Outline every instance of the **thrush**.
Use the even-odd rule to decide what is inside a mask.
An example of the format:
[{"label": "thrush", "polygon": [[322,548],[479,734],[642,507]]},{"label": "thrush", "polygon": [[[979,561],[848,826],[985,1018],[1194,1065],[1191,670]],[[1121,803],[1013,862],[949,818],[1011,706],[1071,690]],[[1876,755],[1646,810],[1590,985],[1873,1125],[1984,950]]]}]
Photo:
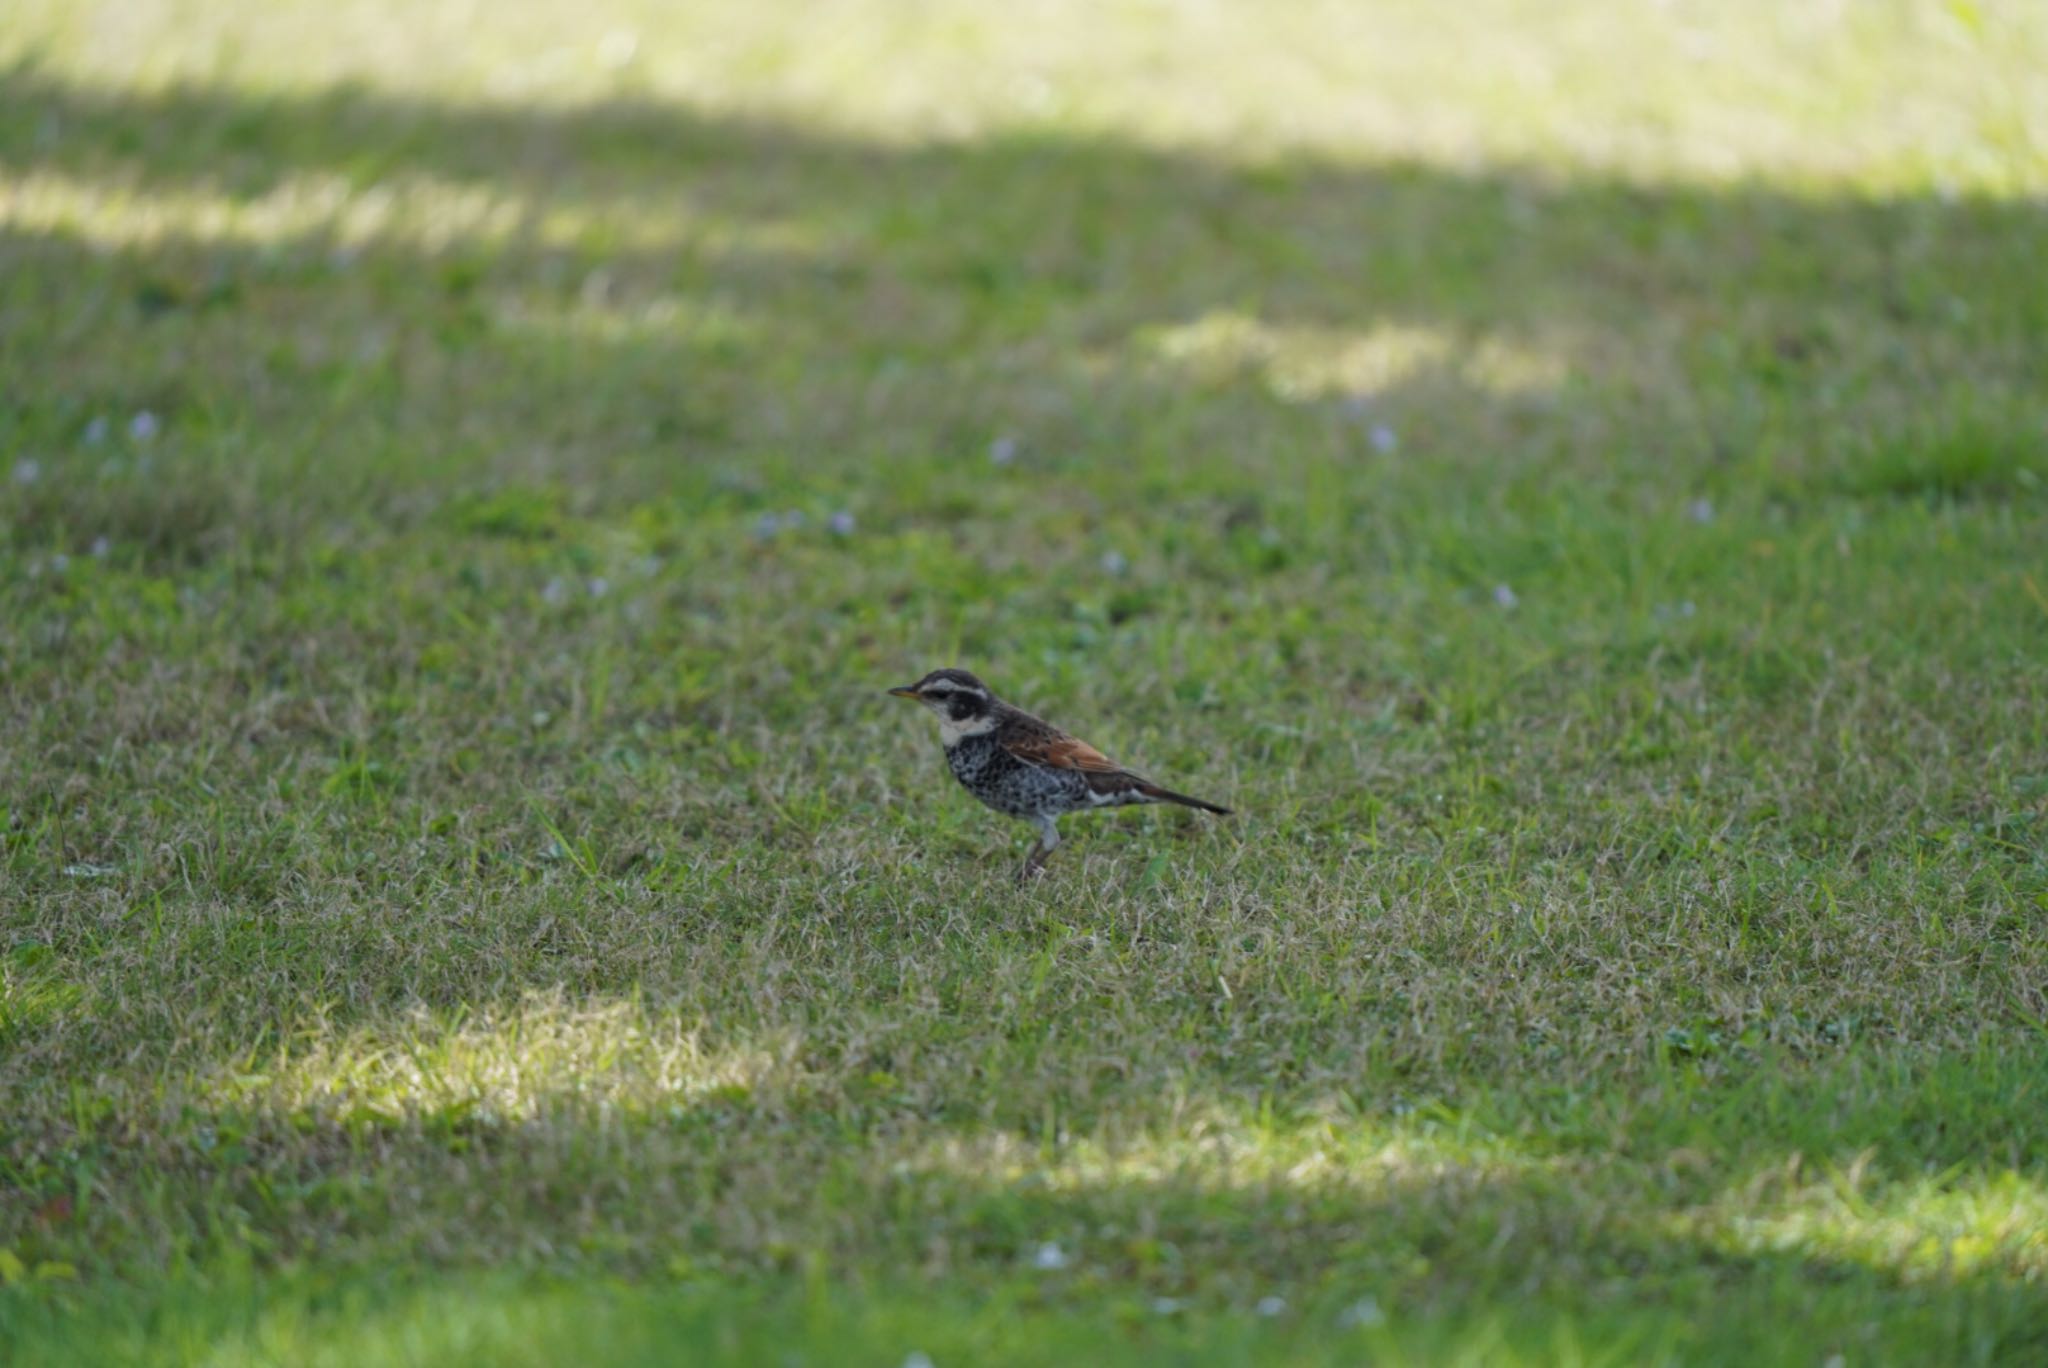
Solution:
[{"label": "thrush", "polygon": [[890,694],[917,700],[934,711],[950,771],[968,792],[992,809],[1033,823],[1040,837],[1018,874],[1020,883],[1039,871],[1060,840],[1055,821],[1066,813],[1127,804],[1173,803],[1229,816],[1227,808],[1162,787],[1119,765],[1089,744],[998,698],[973,673],[946,667],[931,672],[914,684],[888,690]]}]

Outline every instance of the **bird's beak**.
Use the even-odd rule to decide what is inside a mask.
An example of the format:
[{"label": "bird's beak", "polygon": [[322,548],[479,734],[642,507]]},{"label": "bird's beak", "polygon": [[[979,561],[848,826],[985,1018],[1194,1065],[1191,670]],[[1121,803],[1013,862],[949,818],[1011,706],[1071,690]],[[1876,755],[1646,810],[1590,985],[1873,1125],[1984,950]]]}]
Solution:
[{"label": "bird's beak", "polygon": [[914,686],[901,686],[888,689],[888,695],[916,699],[921,697]]}]

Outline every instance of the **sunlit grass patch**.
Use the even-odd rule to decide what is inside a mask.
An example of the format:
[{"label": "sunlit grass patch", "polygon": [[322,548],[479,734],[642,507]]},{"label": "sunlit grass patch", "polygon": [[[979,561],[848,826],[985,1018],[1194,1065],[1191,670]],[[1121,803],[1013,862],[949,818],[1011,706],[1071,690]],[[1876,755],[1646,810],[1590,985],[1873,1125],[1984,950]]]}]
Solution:
[{"label": "sunlit grass patch", "polygon": [[1556,389],[1568,376],[1568,360],[1554,347],[1502,338],[1459,339],[1442,329],[1386,325],[1361,336],[1327,328],[1273,327],[1249,317],[1220,312],[1188,323],[1148,328],[1137,340],[1141,348],[1200,382],[1222,385],[1240,381],[1248,374],[1265,382],[1279,398],[1302,400],[1355,397],[1362,400],[1429,375],[1495,395],[1542,394]]},{"label": "sunlit grass patch", "polygon": [[[47,946],[29,942],[15,946],[0,962],[0,1043],[16,1041],[21,1036],[53,1027],[82,1004],[85,994],[81,986],[63,976]],[[74,866],[75,877],[91,877],[100,871],[93,867]]]},{"label": "sunlit grass patch", "polygon": [[524,249],[578,249],[601,241],[606,256],[668,251],[739,255],[796,267],[820,254],[822,242],[818,226],[766,216],[740,217],[708,210],[681,194],[651,199],[624,186],[560,197],[459,176],[416,172],[369,182],[343,172],[309,169],[282,176],[256,191],[241,193],[215,182],[165,183],[158,177],[107,178],[50,167],[33,167],[0,183],[0,228],[72,237],[102,250],[161,247],[319,247],[337,273],[346,274],[358,253],[374,250],[488,253],[516,242]]},{"label": "sunlit grass patch", "polygon": [[316,1016],[297,1024],[290,1039],[274,1051],[250,1056],[192,1085],[194,1102],[343,1122],[465,1121],[488,1127],[524,1123],[558,1112],[574,1115],[590,1110],[665,1116],[709,1094],[739,1099],[789,1073],[794,1040],[734,1046],[709,1044],[705,1025],[687,1025],[675,1013],[652,1013],[633,1001],[575,1004],[556,993],[528,997],[517,1004],[437,1014],[422,1008],[378,1028],[336,1028]]},{"label": "sunlit grass patch", "polygon": [[370,243],[403,243],[438,251],[453,244],[484,245],[503,241],[524,217],[520,201],[488,187],[419,178],[366,190],[347,175],[291,176],[255,195],[234,195],[218,187],[109,184],[105,179],[40,170],[8,181],[0,191],[0,225],[20,231],[70,235],[104,250],[201,244],[287,246],[314,236],[333,253],[344,254]]},{"label": "sunlit grass patch", "polygon": [[1974,1278],[1989,1275],[2038,1288],[2048,1277],[2048,1191],[2036,1176],[2010,1170],[1894,1182],[1870,1191],[1858,1164],[1799,1186],[1754,1210],[1707,1211],[1701,1221],[1717,1244],[1732,1254],[1769,1254],[1856,1264],[1886,1273],[1906,1283]]},{"label": "sunlit grass patch", "polygon": [[1561,1158],[1530,1153],[1512,1139],[1449,1117],[1409,1122],[1393,1117],[1283,1123],[1212,1102],[1190,1102],[1168,1108],[1164,1117],[1139,1120],[1126,1131],[1112,1126],[1093,1137],[994,1131],[936,1136],[890,1162],[897,1175],[1035,1193],[1078,1195],[1120,1189],[1139,1191],[1168,1184],[1199,1192],[1327,1193],[1379,1199],[1395,1196],[1413,1183],[1481,1186],[1490,1182],[1535,1180],[1568,1167]]},{"label": "sunlit grass patch", "polygon": [[2038,8],[2021,0],[1952,6],[1914,3],[1575,7],[1532,18],[1511,3],[1444,8],[1419,0],[1350,7],[1295,0],[1253,7],[1037,0],[1016,13],[912,11],[894,0],[860,0],[792,29],[789,15],[721,4],[653,8],[634,0],[571,8],[543,0],[501,5],[481,30],[456,2],[415,6],[399,26],[375,0],[238,9],[182,2],[96,24],[62,0],[38,0],[23,12],[0,57],[21,56],[95,84],[149,89],[197,79],[265,94],[361,81],[391,92],[562,108],[605,96],[688,101],[709,109],[777,115],[900,142],[1060,130],[1141,138],[1158,145],[1238,156],[1301,148],[1469,166],[1481,161],[1722,181],[1765,176],[1823,186],[1881,188],[1941,184],[2016,195],[2042,184],[2041,93],[2028,62],[2047,38]]}]

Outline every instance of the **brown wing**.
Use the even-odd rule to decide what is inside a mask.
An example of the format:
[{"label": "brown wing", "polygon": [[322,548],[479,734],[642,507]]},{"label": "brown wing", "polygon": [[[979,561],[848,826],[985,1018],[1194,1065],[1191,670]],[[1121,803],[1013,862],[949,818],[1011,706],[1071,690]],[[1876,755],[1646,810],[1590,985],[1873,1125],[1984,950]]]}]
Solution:
[{"label": "brown wing", "polygon": [[1035,717],[1014,711],[1001,728],[999,740],[1012,755],[1027,762],[1050,768],[1075,770],[1093,774],[1124,774],[1124,768],[1092,746]]},{"label": "brown wing", "polygon": [[1093,773],[1113,773],[1122,771],[1122,767],[1088,744],[1070,736],[1062,736],[1039,742],[1030,742],[1012,746],[1011,751],[1020,758],[1049,767],[1070,769]]},{"label": "brown wing", "polygon": [[1114,762],[1094,747],[1021,710],[1007,707],[998,732],[998,741],[1017,759],[1048,768],[1078,771],[1087,776],[1089,789],[1108,803],[1147,802],[1171,802],[1228,816],[1227,808],[1160,787]]}]

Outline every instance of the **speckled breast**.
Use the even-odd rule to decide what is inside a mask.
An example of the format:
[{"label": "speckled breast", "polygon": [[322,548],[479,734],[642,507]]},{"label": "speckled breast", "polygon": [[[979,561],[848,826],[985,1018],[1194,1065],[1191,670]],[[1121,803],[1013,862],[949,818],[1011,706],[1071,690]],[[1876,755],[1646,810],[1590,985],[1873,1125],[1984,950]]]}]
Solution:
[{"label": "speckled breast", "polygon": [[949,766],[956,779],[973,795],[988,806],[1011,815],[1026,816],[1066,810],[1086,804],[1086,779],[1079,772],[1046,769],[1017,760],[992,737],[966,737],[946,751]]}]

